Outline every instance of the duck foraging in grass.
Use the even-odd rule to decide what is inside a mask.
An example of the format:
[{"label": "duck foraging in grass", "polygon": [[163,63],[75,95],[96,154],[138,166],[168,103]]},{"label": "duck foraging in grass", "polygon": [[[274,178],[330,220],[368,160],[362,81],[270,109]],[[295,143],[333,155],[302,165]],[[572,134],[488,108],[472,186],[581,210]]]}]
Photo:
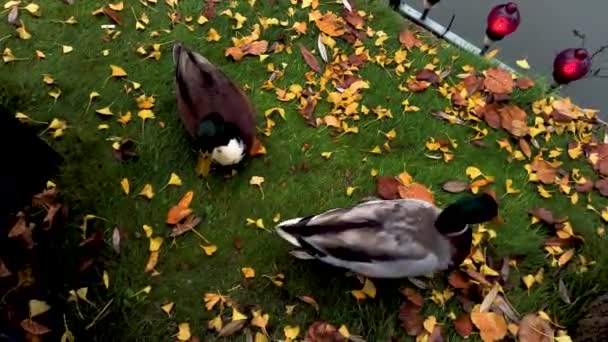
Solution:
[{"label": "duck foraging in grass", "polygon": [[199,161],[197,165],[197,173],[204,176],[208,175],[211,162],[224,166],[234,166],[240,163],[246,156],[254,141],[256,132],[255,119],[255,111],[249,99],[237,84],[230,79],[218,68],[209,62],[206,58],[184,46],[180,43],[176,43],[173,48],[173,58],[176,69],[176,93],[178,110],[182,121],[189,134],[193,139],[199,151]]},{"label": "duck foraging in grass", "polygon": [[480,195],[462,198],[442,210],[427,201],[414,199],[376,200],[362,203],[350,208],[333,209],[317,215],[283,221],[276,228],[277,234],[300,249],[290,252],[298,259],[316,259],[335,266],[344,268],[372,278],[395,278],[414,277],[458,267],[469,254],[472,241],[472,232],[469,224],[481,223],[491,220],[498,215],[498,204],[492,196],[484,193]]}]

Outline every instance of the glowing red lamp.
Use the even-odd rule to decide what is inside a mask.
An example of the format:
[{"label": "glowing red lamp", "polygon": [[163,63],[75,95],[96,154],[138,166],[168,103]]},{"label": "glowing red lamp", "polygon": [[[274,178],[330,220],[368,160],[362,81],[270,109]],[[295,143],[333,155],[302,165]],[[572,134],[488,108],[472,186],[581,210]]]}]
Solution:
[{"label": "glowing red lamp", "polygon": [[518,27],[520,23],[520,14],[517,5],[510,1],[509,3],[497,5],[488,13],[487,21],[486,36],[484,40],[484,47],[481,52],[482,56],[488,49],[492,41],[497,41],[501,40],[506,36],[514,32]]},{"label": "glowing red lamp", "polygon": [[553,68],[553,77],[555,82],[561,85],[569,83],[580,79],[587,75],[591,67],[591,57],[586,49],[582,48],[570,48],[565,50],[564,50],[557,55],[554,61]]}]

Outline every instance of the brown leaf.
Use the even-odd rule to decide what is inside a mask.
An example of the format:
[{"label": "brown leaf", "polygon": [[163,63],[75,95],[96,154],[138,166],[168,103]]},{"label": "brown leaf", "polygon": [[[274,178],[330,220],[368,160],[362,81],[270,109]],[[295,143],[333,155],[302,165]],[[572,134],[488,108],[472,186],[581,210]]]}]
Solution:
[{"label": "brown leaf", "polygon": [[457,297],[458,302],[462,305],[462,309],[467,313],[469,313],[472,311],[473,307],[475,304],[469,297],[462,294],[459,294]]},{"label": "brown leaf", "polygon": [[536,207],[538,208],[533,208],[528,211],[528,213],[534,216],[543,222],[550,225],[553,225],[557,223],[561,223],[566,221],[568,217],[564,218],[558,219],[551,210],[541,207]]},{"label": "brown leaf", "polygon": [[310,325],[307,334],[304,339],[305,342],[345,342],[346,340],[334,326],[326,322],[316,321]]},{"label": "brown leaf", "polygon": [[308,125],[312,127],[317,127],[316,116],[315,118],[314,112],[317,104],[317,100],[312,94],[310,88],[307,92],[308,96],[306,96],[306,101],[305,105],[299,108],[298,111],[305,120]]},{"label": "brown leaf", "polygon": [[608,179],[601,179],[595,182],[595,188],[597,188],[602,196],[604,196],[608,197]]},{"label": "brown leaf", "polygon": [[457,334],[464,338],[468,338],[471,334],[473,329],[473,326],[470,318],[470,314],[466,313],[464,313],[454,321],[455,331],[456,329]]},{"label": "brown leaf", "polygon": [[454,106],[466,106],[468,103],[466,99],[458,92],[456,92],[452,94],[451,100]]},{"label": "brown leaf", "polygon": [[319,312],[319,305],[315,299],[310,296],[300,296],[299,299],[315,308],[316,311]]},{"label": "brown leaf", "polygon": [[531,158],[532,153],[531,148],[527,141],[524,139],[519,139],[519,146],[522,152],[527,158]]},{"label": "brown leaf", "polygon": [[499,94],[508,94],[512,93],[513,89],[513,80],[510,72],[499,67],[497,68],[486,69],[486,77],[484,81],[484,86],[486,90],[492,93]]},{"label": "brown leaf", "polygon": [[310,52],[307,48],[300,44],[300,51],[307,65],[314,71],[320,74],[322,74],[321,68],[319,63],[315,56]]},{"label": "brown leaf", "polygon": [[399,36],[399,40],[408,50],[413,48],[415,46],[419,47],[422,43],[421,42],[416,36],[414,33],[408,30],[406,30],[401,32]]},{"label": "brown leaf", "polygon": [[216,3],[220,3],[219,2],[218,0],[206,0],[206,5],[205,10],[203,13],[203,14],[206,18],[210,20],[214,18],[216,15],[215,7],[214,7]]},{"label": "brown leaf", "polygon": [[518,78],[516,81],[516,86],[521,89],[527,89],[532,88],[535,84],[535,83],[532,79],[528,78]]},{"label": "brown leaf", "polygon": [[362,28],[365,21],[364,20],[359,14],[358,11],[352,10],[354,11],[346,11],[345,20],[356,29],[360,29]]},{"label": "brown leaf", "polygon": [[493,312],[483,312],[475,311],[471,313],[471,320],[476,327],[480,330],[481,339],[485,342],[489,342],[502,340],[505,336],[507,332],[507,325],[503,317]]},{"label": "brown leaf", "polygon": [[351,65],[357,67],[363,65],[368,59],[367,54],[356,54],[354,53],[349,56],[348,60]]},{"label": "brown leaf", "polygon": [[442,342],[444,341],[443,330],[441,326],[439,325],[435,325],[431,334],[429,335],[428,342]]},{"label": "brown leaf", "polygon": [[110,8],[108,7],[110,6],[104,6],[103,11],[104,15],[108,17],[110,19],[116,24],[120,26],[121,24],[122,26],[122,19],[120,15],[115,11]]},{"label": "brown leaf", "polygon": [[466,276],[463,272],[458,270],[455,270],[450,273],[448,280],[450,285],[457,289],[467,289],[472,285],[468,280]]},{"label": "brown leaf", "polygon": [[467,182],[459,181],[453,180],[455,181],[448,181],[442,184],[442,189],[447,192],[454,193],[459,193],[465,191],[470,188],[469,187],[469,183]]},{"label": "brown leaf", "polygon": [[594,185],[594,184],[591,180],[587,179],[586,178],[586,182],[582,184],[578,184],[575,186],[575,190],[580,193],[586,193],[590,192],[593,189]]},{"label": "brown leaf", "polygon": [[31,319],[24,319],[20,324],[23,329],[28,332],[32,334],[37,336],[45,334],[50,332],[51,330],[45,326],[40,324],[36,322]]},{"label": "brown leaf", "polygon": [[486,105],[482,112],[483,112],[483,116],[485,120],[488,124],[490,126],[493,128],[497,129],[501,127],[501,117],[499,113],[501,106],[497,104],[493,103],[491,104]]},{"label": "brown leaf", "polygon": [[564,239],[557,237],[553,237],[545,239],[543,243],[543,246],[566,247],[576,247],[581,245],[584,241],[581,237],[577,236],[571,236],[565,239]]},{"label": "brown leaf", "polygon": [[423,305],[424,300],[420,293],[414,289],[408,287],[401,290],[400,291],[409,301],[420,307]]},{"label": "brown leaf", "polygon": [[58,193],[59,193],[57,187],[53,187],[44,191],[33,196],[32,205],[39,208],[47,208],[53,204],[56,200]]},{"label": "brown leaf", "polygon": [[6,266],[1,258],[0,259],[0,278],[2,278],[7,277],[12,275],[12,273]]},{"label": "brown leaf", "polygon": [[557,169],[551,166],[547,161],[543,160],[535,160],[531,165],[532,170],[536,172],[538,180],[545,184],[552,184],[556,183]]},{"label": "brown leaf", "polygon": [[319,30],[333,37],[341,36],[345,33],[344,24],[344,19],[337,17],[333,12],[329,11],[320,18],[316,19],[315,22]]},{"label": "brown leaf", "polygon": [[527,314],[520,322],[517,336],[520,342],[552,342],[553,340],[554,332],[548,322],[535,314]]},{"label": "brown leaf", "polygon": [[516,105],[508,105],[502,108],[501,108],[499,112],[501,116],[501,124],[503,128],[515,136],[520,137],[528,133],[527,120],[527,116],[526,112]]},{"label": "brown leaf", "polygon": [[463,80],[463,82],[464,86],[467,91],[467,96],[471,96],[482,88],[484,83],[484,78],[472,74],[468,76]]},{"label": "brown leaf", "polygon": [[245,326],[248,321],[249,320],[243,319],[242,320],[238,320],[232,321],[228,323],[218,332],[218,336],[221,337],[227,337],[232,335],[241,330]]},{"label": "brown leaf", "polygon": [[174,237],[179,236],[189,231],[194,229],[202,220],[200,217],[196,217],[195,215],[189,215],[183,223],[179,223],[174,227],[173,228],[169,235],[170,237]]},{"label": "brown leaf", "polygon": [[376,186],[377,192],[379,197],[386,200],[391,200],[399,198],[399,187],[401,184],[396,177],[384,176],[378,176],[376,179]]},{"label": "brown leaf", "polygon": [[26,220],[24,214],[20,212],[18,215],[19,219],[14,225],[9,232],[8,237],[10,238],[14,238],[18,237],[22,239],[26,244],[28,249],[32,249],[35,244],[32,237],[33,224],[27,225]]},{"label": "brown leaf", "polygon": [[410,91],[415,92],[419,92],[423,91],[428,88],[431,84],[430,82],[424,81],[408,80],[407,82],[407,86]]},{"label": "brown leaf", "polygon": [[425,81],[429,82],[434,85],[438,85],[441,81],[440,77],[434,71],[427,69],[425,69],[421,71],[416,75],[416,80],[421,81]]},{"label": "brown leaf", "polygon": [[266,52],[268,47],[268,41],[264,40],[260,41],[257,41],[241,46],[242,51],[246,54],[259,56],[260,55]]},{"label": "brown leaf", "polygon": [[420,308],[411,302],[408,301],[401,305],[398,317],[402,324],[401,325],[409,336],[416,336],[423,332],[424,328],[423,325],[424,319],[419,313]]},{"label": "brown leaf", "polygon": [[43,224],[45,228],[45,230],[48,229],[52,228],[55,217],[59,211],[62,207],[62,204],[57,203],[52,205],[48,208],[47,213],[44,219],[43,220]]},{"label": "brown leaf", "polygon": [[434,197],[432,191],[431,191],[423,185],[419,183],[413,183],[408,185],[402,185],[398,187],[398,191],[400,198],[404,198],[418,199],[430,202],[430,203],[434,203]]},{"label": "brown leaf", "polygon": [[572,303],[569,295],[568,290],[562,278],[560,278],[558,284],[558,292],[560,297],[566,304],[570,304]]}]

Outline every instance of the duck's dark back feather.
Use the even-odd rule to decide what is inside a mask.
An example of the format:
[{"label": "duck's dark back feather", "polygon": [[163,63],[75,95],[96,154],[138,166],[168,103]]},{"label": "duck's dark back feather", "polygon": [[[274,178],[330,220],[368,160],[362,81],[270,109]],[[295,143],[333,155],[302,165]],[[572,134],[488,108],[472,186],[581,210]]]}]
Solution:
[{"label": "duck's dark back feather", "polygon": [[225,122],[236,126],[245,144],[250,148],[253,143],[256,134],[255,121],[255,110],[246,94],[220,70],[200,55],[179,44],[174,49],[174,60],[176,68],[176,93],[178,110],[186,129],[192,138],[196,139],[199,124],[210,113],[218,112]]}]

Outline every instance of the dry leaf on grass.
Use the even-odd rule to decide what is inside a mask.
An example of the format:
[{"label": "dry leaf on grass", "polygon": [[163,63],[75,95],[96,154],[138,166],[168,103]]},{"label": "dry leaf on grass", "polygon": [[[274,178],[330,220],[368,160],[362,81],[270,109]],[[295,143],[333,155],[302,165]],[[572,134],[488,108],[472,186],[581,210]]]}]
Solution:
[{"label": "dry leaf on grass", "polygon": [[399,39],[400,43],[404,45],[407,49],[411,49],[415,46],[419,47],[421,45],[421,41],[416,37],[414,33],[408,30],[407,30],[400,32]]},{"label": "dry leaf on grass", "polygon": [[508,94],[512,93],[513,89],[513,80],[510,72],[501,68],[492,68],[486,70],[485,73],[484,88],[488,91],[495,94]]},{"label": "dry leaf on grass", "polygon": [[183,223],[177,223],[173,228],[170,234],[169,235],[170,237],[174,237],[179,236],[189,231],[194,229],[202,220],[201,218],[194,215],[189,215]]},{"label": "dry leaf on grass", "polygon": [[423,325],[424,319],[419,313],[420,307],[409,301],[408,301],[400,306],[398,318],[401,322],[401,325],[409,336],[417,336],[425,330]]},{"label": "dry leaf on grass", "polygon": [[453,180],[455,181],[447,181],[442,184],[442,189],[447,192],[454,193],[459,193],[468,190],[470,185],[468,182],[457,181]]},{"label": "dry leaf on grass", "polygon": [[345,22],[341,17],[337,17],[333,12],[329,11],[321,17],[315,20],[315,23],[319,29],[321,31],[330,36],[335,37],[342,36],[345,32],[344,26]]},{"label": "dry leaf on grass", "polygon": [[471,319],[473,323],[480,331],[481,338],[485,342],[490,342],[502,340],[505,336],[507,332],[507,325],[503,317],[493,312],[485,312],[473,311],[471,314]]},{"label": "dry leaf on grass", "polygon": [[552,184],[556,183],[557,169],[550,165],[547,161],[543,160],[534,160],[531,165],[531,169],[536,173],[538,180],[545,184]]},{"label": "dry leaf on grass", "polygon": [[403,198],[418,199],[430,202],[430,203],[434,203],[434,197],[432,192],[427,188],[423,185],[419,183],[411,183],[413,184],[399,186],[398,191],[400,197]]},{"label": "dry leaf on grass", "polygon": [[554,331],[553,330],[548,322],[535,314],[527,314],[521,321],[519,325],[519,329],[517,335],[520,342],[552,342],[553,340]]},{"label": "dry leaf on grass", "polygon": [[419,81],[425,81],[429,82],[434,85],[437,85],[442,82],[440,76],[433,71],[428,69],[423,69],[423,70],[419,72],[416,76],[416,80]]},{"label": "dry leaf on grass", "polygon": [[423,305],[424,300],[422,296],[419,292],[414,289],[407,287],[409,288],[402,289],[400,292],[411,302],[420,307]]},{"label": "dry leaf on grass", "polygon": [[408,80],[407,82],[407,86],[410,91],[415,92],[420,92],[426,90],[431,84],[430,82],[424,81],[412,80]]},{"label": "dry leaf on grass", "polygon": [[492,104],[486,105],[482,111],[484,120],[485,120],[487,124],[493,128],[497,129],[501,127],[501,117],[499,113],[501,106],[497,104],[493,103]]},{"label": "dry leaf on grass", "polygon": [[528,133],[527,120],[527,116],[526,112],[516,105],[509,105],[500,109],[499,111],[501,118],[501,124],[503,128],[515,136],[519,137],[523,136]]},{"label": "dry leaf on grass", "polygon": [[300,44],[300,51],[307,65],[314,71],[320,74],[322,74],[321,68],[319,63],[315,56],[310,52],[307,48]]},{"label": "dry leaf on grass", "polygon": [[466,314],[463,314],[455,320],[454,321],[454,326],[457,333],[459,335],[464,338],[468,338],[471,335],[473,328],[472,322],[468,313],[464,313]]},{"label": "dry leaf on grass", "polygon": [[305,342],[319,342],[323,341],[332,342],[342,342],[347,341],[334,326],[326,322],[316,321],[310,325],[307,334],[304,339]]},{"label": "dry leaf on grass", "polygon": [[528,78],[518,78],[516,81],[516,86],[521,89],[528,89],[534,87],[535,83],[532,79]]},{"label": "dry leaf on grass", "polygon": [[386,200],[391,200],[399,198],[399,188],[401,185],[400,181],[396,177],[384,176],[378,176],[376,179],[376,186],[377,192],[379,197]]}]

